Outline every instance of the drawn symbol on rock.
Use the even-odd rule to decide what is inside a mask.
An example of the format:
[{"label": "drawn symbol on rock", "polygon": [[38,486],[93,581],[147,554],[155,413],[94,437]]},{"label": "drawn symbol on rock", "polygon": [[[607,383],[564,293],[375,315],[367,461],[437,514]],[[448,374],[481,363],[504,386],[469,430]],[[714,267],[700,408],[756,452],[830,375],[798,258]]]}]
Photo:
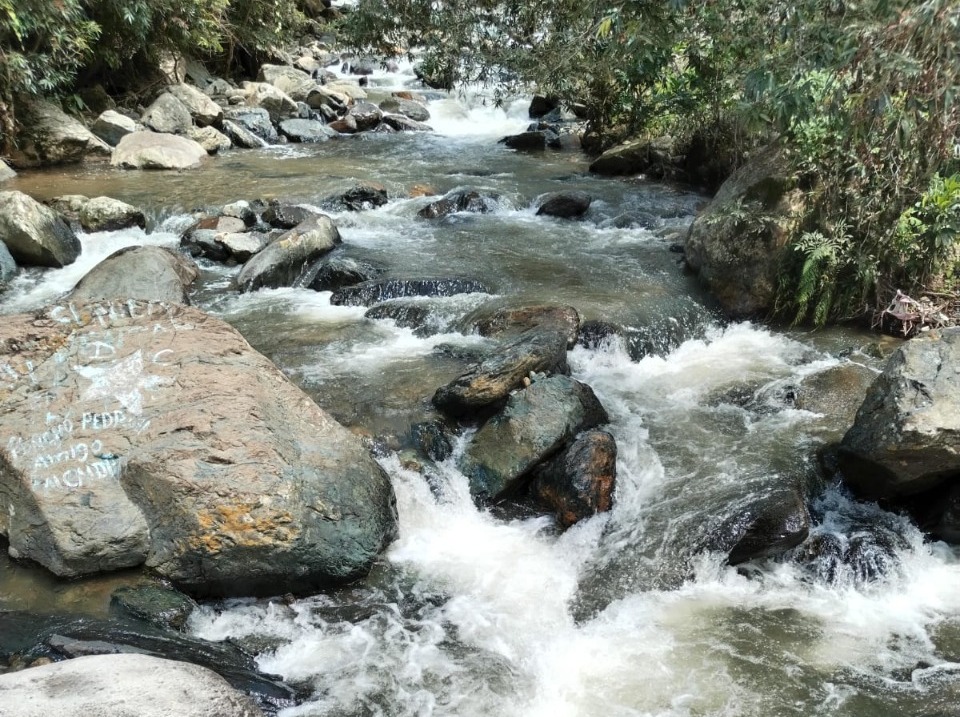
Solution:
[{"label": "drawn symbol on rock", "polygon": [[172,379],[144,373],[143,351],[139,350],[133,354],[110,365],[93,366],[74,366],[74,371],[90,382],[80,399],[85,401],[99,398],[116,399],[132,414],[137,415],[142,414],[144,397],[142,391],[151,392],[172,384]]}]

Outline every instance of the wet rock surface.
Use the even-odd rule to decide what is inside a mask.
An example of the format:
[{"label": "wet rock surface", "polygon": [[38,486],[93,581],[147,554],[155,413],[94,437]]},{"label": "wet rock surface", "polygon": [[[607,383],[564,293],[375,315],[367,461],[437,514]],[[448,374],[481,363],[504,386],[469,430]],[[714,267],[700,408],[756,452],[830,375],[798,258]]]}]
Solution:
[{"label": "wet rock surface", "polygon": [[589,430],[580,435],[561,454],[535,469],[530,491],[538,501],[555,512],[558,524],[565,528],[601,512],[612,509],[616,478],[617,445],[613,435],[604,430]]},{"label": "wet rock surface", "polygon": [[339,231],[331,219],[325,215],[312,216],[272,241],[246,263],[237,278],[237,285],[243,291],[251,291],[263,288],[272,288],[295,285],[300,277],[316,260],[333,250],[341,241]]},{"label": "wet rock surface", "polygon": [[108,299],[134,299],[185,304],[189,303],[188,290],[199,275],[198,268],[191,260],[175,252],[161,247],[146,246],[142,247],[130,247],[119,250],[93,268],[68,295],[69,300],[80,303]]},{"label": "wet rock surface", "polygon": [[389,279],[368,281],[335,291],[331,298],[331,303],[335,305],[358,306],[370,306],[392,299],[405,298],[417,296],[430,297],[439,297],[470,293],[489,293],[488,287],[480,281],[463,278],[441,277],[439,278]]},{"label": "wet rock surface", "polygon": [[41,204],[21,191],[0,192],[0,239],[19,264],[31,266],[60,267],[73,263],[81,253],[81,245],[75,234],[55,211]]}]

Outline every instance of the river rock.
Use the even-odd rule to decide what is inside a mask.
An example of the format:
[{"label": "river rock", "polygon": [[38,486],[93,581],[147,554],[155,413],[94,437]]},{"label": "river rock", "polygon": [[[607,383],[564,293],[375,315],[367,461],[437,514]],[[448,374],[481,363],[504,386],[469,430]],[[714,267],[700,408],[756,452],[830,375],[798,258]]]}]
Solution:
[{"label": "river rock", "polygon": [[229,137],[212,126],[207,126],[203,127],[191,127],[187,132],[187,137],[198,143],[208,154],[213,155],[228,150],[232,147],[232,143]]},{"label": "river rock", "polygon": [[358,131],[358,127],[356,119],[354,116],[348,114],[343,117],[330,123],[328,127],[341,134],[353,134]]},{"label": "river rock", "polygon": [[215,237],[215,241],[225,249],[229,257],[240,263],[244,263],[264,249],[270,242],[269,235],[259,232],[232,232],[228,233],[218,233]]},{"label": "river rock", "polygon": [[[249,107],[264,109],[269,115],[269,119],[275,124],[284,119],[297,116],[299,112],[297,104],[290,96],[268,83],[256,82],[244,82],[242,86],[245,93],[245,104]],[[255,129],[248,127],[252,131],[266,139],[266,137]],[[232,114],[228,110],[228,115]]]},{"label": "river rock", "polygon": [[[252,106],[248,107],[229,108],[225,112],[224,129],[232,141],[236,141],[230,132],[226,122],[228,120],[238,125],[267,143],[277,143],[278,135],[274,126],[271,113],[265,108]],[[297,114],[295,103],[294,108],[290,116]],[[238,142],[242,146],[249,145]],[[262,142],[257,146],[263,146]]]},{"label": "river rock", "polygon": [[352,211],[362,211],[386,205],[388,201],[387,190],[383,185],[375,182],[361,182],[334,199],[346,209]]},{"label": "river rock", "polygon": [[369,306],[392,299],[420,296],[442,297],[468,293],[489,293],[489,289],[479,281],[471,279],[450,277],[441,278],[387,279],[369,281],[335,291],[331,297],[331,303],[335,305],[360,306]]},{"label": "river rock", "polygon": [[357,102],[349,111],[349,115],[355,119],[358,131],[365,131],[373,129],[380,123],[384,113],[374,104],[367,102]]},{"label": "river rock", "polygon": [[281,121],[278,126],[280,133],[292,141],[304,143],[329,141],[332,137],[337,136],[337,132],[318,120],[294,118]]},{"label": "river rock", "polygon": [[250,149],[260,148],[268,145],[267,141],[250,131],[240,124],[228,119],[224,119],[221,124],[223,132],[235,146]]},{"label": "river rock", "polygon": [[113,110],[107,110],[99,115],[92,126],[90,131],[110,146],[116,146],[123,137],[143,128],[130,118]]},{"label": "river rock", "polygon": [[305,274],[303,286],[316,291],[335,291],[342,288],[370,281],[382,273],[382,269],[365,262],[347,257],[332,257],[322,259],[318,262]]},{"label": "river rock", "polygon": [[384,114],[382,118],[383,124],[399,132],[403,132],[407,131],[414,132],[432,132],[433,128],[429,125],[422,122],[419,122],[402,115],[388,114]]},{"label": "river rock", "polygon": [[877,372],[861,364],[846,362],[805,377],[795,388],[795,404],[797,408],[824,415],[845,428],[853,425],[856,415],[857,409],[863,402],[869,388],[877,376]]},{"label": "river rock", "polygon": [[544,215],[568,219],[580,218],[586,213],[592,202],[592,198],[588,193],[577,191],[563,191],[546,194],[538,198],[539,206],[537,212],[538,216]]},{"label": "river rock", "polygon": [[381,319],[388,319],[393,321],[400,327],[413,329],[417,335],[426,335],[430,332],[422,331],[432,314],[430,307],[426,302],[409,299],[395,299],[375,305],[364,313],[365,318],[376,320]]},{"label": "river rock", "polygon": [[86,232],[115,231],[136,226],[142,228],[146,226],[145,216],[141,210],[124,202],[108,197],[96,197],[92,199],[82,195],[67,195],[51,199],[51,206],[72,222],[76,221]]},{"label": "river rock", "polygon": [[550,457],[581,432],[607,422],[607,414],[590,387],[565,376],[553,376],[540,379],[510,397],[504,409],[481,427],[458,463],[460,470],[469,478],[471,494],[481,503],[498,500],[517,491],[524,479],[535,466]]},{"label": "river rock", "polygon": [[170,134],[147,132],[136,132],[123,137],[112,153],[111,164],[127,169],[154,169],[159,170],[172,169],[176,170],[197,168],[208,155],[205,149],[199,144],[191,139]]},{"label": "river rock", "polygon": [[348,107],[352,102],[350,96],[332,90],[327,86],[317,86],[308,95],[305,101],[310,108],[316,110],[327,108],[331,110],[338,116],[346,114]]},{"label": "river rock", "polygon": [[191,114],[187,108],[177,97],[170,93],[164,92],[148,107],[141,117],[141,122],[155,132],[181,135],[186,133],[193,124]]},{"label": "river rock", "polygon": [[62,267],[75,262],[81,251],[81,244],[75,234],[56,212],[21,192],[15,191],[0,192],[0,238],[18,264],[30,266]]},{"label": "river rock", "polygon": [[0,240],[0,293],[4,290],[6,284],[12,280],[16,275],[18,271],[17,264],[4,243]]},{"label": "river rock", "polygon": [[224,114],[222,108],[208,96],[196,88],[188,84],[182,83],[167,87],[167,93],[175,97],[188,111],[194,123],[200,128],[218,124],[223,118]]},{"label": "river rock", "polygon": [[417,122],[427,122],[430,118],[430,114],[427,108],[422,104],[413,100],[396,97],[391,97],[382,101],[379,106],[384,114],[389,114],[402,115]]},{"label": "river rock", "polygon": [[[783,488],[753,502],[738,514],[731,525],[725,527],[726,544],[718,547],[723,550],[729,550],[728,561],[733,566],[752,560],[776,556],[803,543],[809,533],[810,518],[803,495],[798,489]],[[731,539],[735,541],[731,549],[727,547]]]},{"label": "river rock", "polygon": [[604,430],[590,430],[579,435],[562,453],[535,469],[531,492],[542,503],[555,511],[558,524],[565,528],[601,512],[608,511],[612,508],[616,477],[617,446],[613,435]]},{"label": "river rock", "polygon": [[[797,188],[779,148],[772,146],[758,153],[724,182],[713,199],[693,223],[685,244],[686,263],[700,278],[730,316],[738,318],[767,314],[773,307],[780,272],[790,236],[803,215],[804,193]],[[761,225],[746,227],[742,219],[744,211],[767,217]]]},{"label": "river rock", "polygon": [[111,609],[117,610],[162,629],[183,630],[189,617],[198,606],[195,601],[182,593],[171,588],[156,584],[147,583],[133,586],[122,586],[111,592]]},{"label": "river rock", "polygon": [[433,403],[440,411],[458,418],[469,417],[498,405],[514,390],[522,387],[531,372],[542,373],[565,373],[569,371],[566,357],[567,335],[564,331],[549,327],[536,327],[521,334],[498,349],[493,355],[474,365],[458,378],[437,390],[432,399]]},{"label": "river rock", "polygon": [[79,658],[0,676],[0,705],[0,715],[12,717],[126,717],[132,715],[139,717],[259,717],[263,712],[215,673],[203,667],[142,655],[102,655]]},{"label": "river rock", "polygon": [[487,213],[494,210],[496,206],[496,198],[492,196],[485,196],[474,190],[466,189],[454,189],[442,198],[428,205],[418,212],[419,217],[429,219],[443,218],[453,213],[458,212]]},{"label": "river rock", "polygon": [[441,421],[427,421],[414,424],[411,428],[410,433],[413,444],[421,455],[431,460],[439,462],[446,460],[454,453],[450,433]]},{"label": "river rock", "polygon": [[81,122],[63,112],[59,105],[43,100],[35,100],[21,106],[20,129],[17,146],[9,159],[14,167],[23,168],[79,162],[89,157],[107,157],[110,153],[110,147],[86,128]]},{"label": "river rock", "polygon": [[188,230],[181,239],[180,248],[185,251],[192,257],[196,258],[201,256],[217,262],[225,262],[229,257],[229,251],[217,240],[224,235],[213,229],[202,229],[196,226]]},{"label": "river rock", "polygon": [[11,180],[17,176],[16,172],[11,168],[7,164],[4,160],[0,159],[0,183]]},{"label": "river rock", "polygon": [[309,95],[317,86],[317,82],[309,74],[290,66],[266,64],[261,67],[257,78],[259,82],[268,83],[287,95],[296,102],[305,101]]},{"label": "river rock", "polygon": [[540,95],[535,95],[532,99],[528,111],[528,116],[532,119],[539,119],[553,110],[559,107],[560,103],[558,98],[552,97],[548,97]]},{"label": "river rock", "polygon": [[294,286],[299,278],[311,264],[341,243],[340,235],[334,222],[327,215],[315,215],[279,237],[248,261],[236,279],[238,288],[245,292],[265,288],[275,288],[283,286]]},{"label": "river rock", "polygon": [[580,316],[575,307],[549,304],[516,306],[509,299],[490,302],[483,305],[466,316],[458,323],[465,334],[474,331],[482,336],[499,338],[515,336],[529,329],[544,326],[552,326],[565,332],[568,348],[572,348],[577,342],[580,330]]},{"label": "river rock", "polygon": [[389,479],[353,434],[335,422],[228,324],[193,308],[173,304],[129,300],[85,304],[58,304],[38,313],[8,316],[0,327],[0,433],[7,437],[0,451],[0,534],[6,535],[12,555],[38,562],[59,576],[67,577],[143,564],[189,594],[231,596],[310,591],[356,578],[367,571],[375,557],[396,534],[394,499]]},{"label": "river rock", "polygon": [[642,138],[626,142],[609,149],[590,164],[589,171],[607,176],[624,175],[647,174],[655,178],[662,178],[669,175],[675,151],[674,140],[669,136],[652,139]]},{"label": "river rock", "polygon": [[245,200],[237,200],[237,201],[226,204],[221,208],[221,215],[225,217],[230,217],[240,219],[246,227],[251,227],[256,224],[258,220],[258,216],[256,211],[251,203]]},{"label": "river rock", "polygon": [[521,151],[542,151],[546,149],[547,145],[547,133],[543,131],[528,131],[515,135],[507,136],[499,141],[510,149]]},{"label": "river rock", "polygon": [[263,221],[273,227],[280,229],[291,229],[310,219],[320,215],[317,211],[302,206],[282,203],[273,203],[263,212],[262,217]]},{"label": "river rock", "polygon": [[69,295],[70,300],[78,303],[108,299],[135,299],[184,304],[189,303],[188,288],[199,277],[199,270],[193,262],[177,253],[165,248],[153,246],[122,247],[98,264],[85,275]]},{"label": "river rock", "polygon": [[328,92],[337,93],[347,96],[353,102],[355,102],[367,99],[367,93],[355,82],[342,81],[338,82],[331,82],[324,85],[324,89]]},{"label": "river rock", "polygon": [[908,341],[890,357],[884,369],[871,386],[852,426],[842,440],[838,456],[844,482],[858,494],[869,499],[897,498],[923,492],[954,482],[960,473],[960,328],[950,328]]}]

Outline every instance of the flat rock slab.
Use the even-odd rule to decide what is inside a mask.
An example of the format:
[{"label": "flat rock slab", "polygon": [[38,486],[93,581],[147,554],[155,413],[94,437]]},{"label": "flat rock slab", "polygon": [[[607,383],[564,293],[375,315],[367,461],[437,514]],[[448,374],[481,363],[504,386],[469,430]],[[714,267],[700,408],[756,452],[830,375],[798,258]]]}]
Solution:
[{"label": "flat rock slab", "polygon": [[250,700],[229,686],[223,678],[204,667],[137,654],[119,654],[83,657],[0,676],[0,717],[165,717],[261,717],[262,713]]},{"label": "flat rock slab", "polygon": [[185,591],[202,595],[248,595],[308,591],[361,576],[396,533],[395,501],[389,479],[354,435],[334,421],[229,325],[198,310],[175,304],[129,300],[53,306],[38,314],[7,316],[0,328],[0,534],[7,536],[12,555],[34,560],[60,576],[70,577],[145,563]]}]

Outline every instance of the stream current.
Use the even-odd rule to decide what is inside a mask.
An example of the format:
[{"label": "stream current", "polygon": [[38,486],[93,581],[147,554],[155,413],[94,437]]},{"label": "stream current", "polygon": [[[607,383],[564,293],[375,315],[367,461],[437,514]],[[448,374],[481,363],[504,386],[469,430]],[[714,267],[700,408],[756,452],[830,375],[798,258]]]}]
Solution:
[{"label": "stream current", "polygon": [[[90,168],[25,173],[8,185],[42,199],[64,194],[107,195],[145,207],[151,230],[81,235],[83,255],[62,271],[24,272],[0,302],[2,313],[29,310],[57,299],[98,262],[122,246],[148,244],[176,247],[190,211],[240,199],[277,198],[314,205],[364,179],[382,182],[393,199],[381,209],[333,214],[345,242],[339,252],[387,267],[387,276],[462,276],[480,279],[495,292],[430,300],[427,332],[364,318],[362,308],[331,306],[329,293],[292,288],[237,295],[229,286],[237,270],[205,262],[194,304],[228,321],[339,421],[371,436],[396,436],[425,415],[432,391],[464,371],[468,354],[487,340],[459,331],[458,319],[490,299],[573,304],[584,317],[634,327],[628,338],[570,352],[572,375],[591,385],[609,412],[619,451],[615,509],[558,534],[549,518],[477,509],[453,458],[437,466],[429,482],[389,449],[380,458],[397,491],[400,534],[367,579],[347,588],[297,600],[239,600],[207,604],[190,620],[191,633],[212,640],[230,639],[257,653],[261,669],[308,688],[311,698],[282,717],[453,716],[555,717],[840,715],[854,717],[960,715],[960,565],[952,547],[927,541],[909,522],[817,481],[815,449],[842,436],[850,417],[800,410],[783,397],[811,374],[853,362],[877,371],[889,344],[850,329],[807,333],[722,321],[671,250],[706,198],[689,191],[655,183],[592,177],[580,153],[516,154],[495,141],[526,126],[525,101],[500,109],[446,97],[430,102],[434,134],[369,135],[317,145],[292,145],[229,153],[194,172],[149,174]],[[814,495],[810,544],[828,539],[841,549],[828,554],[802,546],[783,558],[736,569],[705,547],[748,503],[785,485],[803,485]],[[29,566],[0,561],[0,607],[100,615],[120,575],[60,585]],[[431,198],[404,199],[413,184],[429,184],[439,192],[464,186],[500,195],[495,212],[428,222],[415,215]],[[537,217],[531,203],[539,194],[564,189],[587,191],[595,201],[580,223]],[[375,76],[373,94],[403,88],[410,76]]]}]

